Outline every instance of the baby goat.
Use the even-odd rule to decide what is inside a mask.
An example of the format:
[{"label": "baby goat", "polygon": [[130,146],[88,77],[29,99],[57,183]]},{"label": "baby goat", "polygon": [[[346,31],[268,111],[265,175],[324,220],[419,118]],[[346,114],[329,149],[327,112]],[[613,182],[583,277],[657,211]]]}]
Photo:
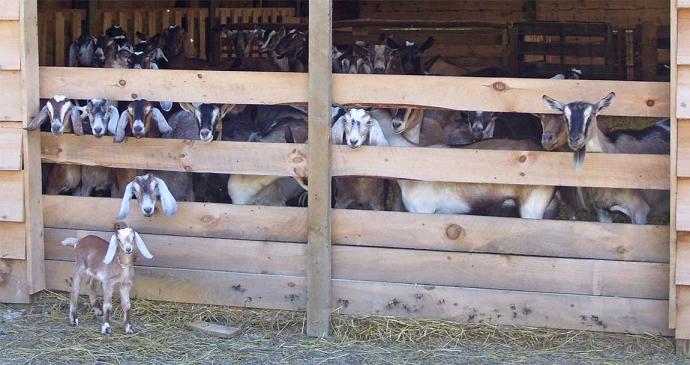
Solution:
[{"label": "baby goat", "polygon": [[126,187],[122,199],[120,210],[116,219],[124,219],[128,214],[130,201],[133,195],[138,200],[143,216],[150,217],[155,213],[155,203],[158,198],[161,202],[161,206],[165,215],[170,216],[176,214],[177,205],[176,201],[166,184],[163,180],[150,174],[140,176],[136,176],[133,181],[129,182]]},{"label": "baby goat", "polygon": [[[120,116],[115,132],[114,142],[119,143],[123,142],[125,138],[126,127],[129,126],[132,134],[135,138],[150,137],[168,137],[173,130],[159,109],[153,106],[151,102],[142,99],[130,102],[126,109]],[[151,126],[152,122],[156,122],[156,131]]]},{"label": "baby goat", "polygon": [[[61,242],[64,246],[74,246],[76,259],[76,266],[72,279],[72,287],[70,301],[69,323],[73,326],[78,326],[78,318],[77,309],[81,280],[85,274],[89,283],[90,283],[88,293],[91,304],[96,315],[103,315],[102,335],[111,335],[110,317],[112,306],[112,295],[116,285],[118,285],[121,297],[121,305],[124,315],[123,323],[125,335],[134,333],[130,322],[130,312],[131,308],[130,295],[134,277],[133,261],[134,245],[147,260],[153,258],[139,234],[130,228],[122,228],[111,236],[109,243],[101,238],[93,235],[89,235],[80,239],[76,238],[67,238]],[[102,309],[98,305],[94,281],[99,281],[102,285],[104,295]]]}]

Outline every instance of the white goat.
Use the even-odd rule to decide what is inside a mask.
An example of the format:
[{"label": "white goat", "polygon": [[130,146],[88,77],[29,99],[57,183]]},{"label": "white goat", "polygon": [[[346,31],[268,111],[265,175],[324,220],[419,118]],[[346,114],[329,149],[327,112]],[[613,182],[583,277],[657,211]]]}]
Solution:
[{"label": "white goat", "polygon": [[123,219],[129,214],[129,204],[133,195],[138,200],[142,214],[147,217],[151,217],[155,212],[155,206],[156,200],[160,200],[164,215],[169,216],[176,214],[177,205],[176,201],[163,180],[150,174],[140,176],[136,176],[126,187],[122,199],[120,210],[116,219]]}]

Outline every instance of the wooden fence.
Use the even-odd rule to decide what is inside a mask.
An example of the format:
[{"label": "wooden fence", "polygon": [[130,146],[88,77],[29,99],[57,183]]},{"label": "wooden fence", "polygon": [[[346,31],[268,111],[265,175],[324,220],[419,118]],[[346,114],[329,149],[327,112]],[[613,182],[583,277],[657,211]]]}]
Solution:
[{"label": "wooden fence", "polygon": [[[668,335],[669,233],[666,226],[618,224],[451,215],[343,210],[332,210],[332,307],[341,313],[447,319],[456,321]],[[307,306],[307,265],[308,209],[200,203],[180,203],[176,216],[145,218],[133,212],[127,219],[128,224],[143,233],[156,259],[138,262],[136,296],[143,298],[303,311]],[[345,146],[330,146],[331,176],[370,176],[445,181],[669,189],[669,156],[589,154],[581,173],[574,173],[571,153],[453,150],[426,148],[363,147],[354,152]],[[597,99],[614,90],[619,96],[607,115],[666,117],[670,106],[668,83],[639,82],[360,75],[332,75],[332,102],[347,105],[410,105],[424,107],[548,113],[541,100],[542,93],[563,100]],[[115,70],[42,67],[40,97],[63,94],[76,99],[99,97],[122,100],[137,99],[264,104],[308,103],[308,74],[158,70]],[[45,133],[40,136],[43,162],[179,171],[294,176],[295,162],[289,157],[296,152],[309,156],[307,145],[178,141],[142,138],[117,145],[106,139],[68,135],[57,137]],[[104,237],[112,231],[119,204],[118,199],[43,196],[47,288],[67,291],[73,262],[70,250],[58,244],[64,237],[96,234]]]},{"label": "wooden fence", "polygon": [[[101,27],[101,32],[114,25],[119,25],[124,29],[130,38],[134,37],[137,30],[151,36],[172,25],[185,25],[195,42],[195,47],[198,58],[205,59],[207,55],[207,38],[210,21],[208,8],[162,8],[160,9],[144,9],[140,10],[130,9],[115,10],[97,9],[96,21]],[[40,48],[40,59],[41,65],[50,66],[66,66],[69,44],[86,30],[87,11],[82,9],[66,10],[46,10],[41,11],[39,22]],[[295,16],[294,8],[217,8],[215,16],[218,24],[275,23],[281,23],[290,24],[299,23],[303,20]]]}]

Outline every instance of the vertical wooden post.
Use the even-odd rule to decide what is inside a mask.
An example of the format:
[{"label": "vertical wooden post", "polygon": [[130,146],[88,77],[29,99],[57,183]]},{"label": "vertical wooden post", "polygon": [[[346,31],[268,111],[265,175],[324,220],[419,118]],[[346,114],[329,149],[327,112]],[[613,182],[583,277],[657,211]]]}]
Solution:
[{"label": "vertical wooden post", "polygon": [[[42,193],[40,132],[36,130],[31,132],[24,131],[23,136],[25,227],[28,289],[30,294],[45,289]],[[39,110],[39,63],[37,17],[37,0],[26,0],[21,2],[20,14],[21,34],[21,64],[23,111],[23,122],[25,126]]]},{"label": "vertical wooden post", "polygon": [[307,292],[307,322],[306,331],[308,336],[317,337],[329,336],[330,325],[331,291],[331,198],[330,151],[331,94],[332,0],[309,1],[309,98],[308,102],[309,138],[308,152],[309,158],[308,227]]},{"label": "vertical wooden post", "polygon": [[87,14],[89,34],[93,36],[97,36],[101,34],[101,24],[99,24],[98,19],[97,11],[98,5],[98,0],[89,0],[88,3],[88,10]]}]

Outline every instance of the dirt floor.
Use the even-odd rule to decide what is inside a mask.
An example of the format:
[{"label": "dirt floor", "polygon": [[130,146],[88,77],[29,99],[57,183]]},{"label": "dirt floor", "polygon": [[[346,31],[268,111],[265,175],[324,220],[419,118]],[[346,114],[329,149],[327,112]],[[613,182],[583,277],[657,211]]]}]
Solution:
[{"label": "dirt floor", "polygon": [[[305,364],[435,364],[448,363],[477,364],[515,363],[538,364],[670,364],[683,363],[674,354],[671,339],[660,337],[606,334],[578,331],[519,329],[486,325],[462,325],[438,321],[422,321],[375,317],[359,318],[337,315],[333,319],[334,335],[325,341],[302,336],[305,314],[294,312],[243,309],[213,306],[180,304],[135,300],[133,312],[136,334],[125,336],[116,325],[110,337],[99,335],[100,323],[92,314],[86,314],[88,301],[84,297],[80,302],[81,321],[78,329],[67,325],[68,296],[64,293],[43,292],[34,305],[0,305],[0,364]],[[231,339],[221,339],[186,329],[184,324],[195,320],[211,321],[241,328],[238,336]]]}]

